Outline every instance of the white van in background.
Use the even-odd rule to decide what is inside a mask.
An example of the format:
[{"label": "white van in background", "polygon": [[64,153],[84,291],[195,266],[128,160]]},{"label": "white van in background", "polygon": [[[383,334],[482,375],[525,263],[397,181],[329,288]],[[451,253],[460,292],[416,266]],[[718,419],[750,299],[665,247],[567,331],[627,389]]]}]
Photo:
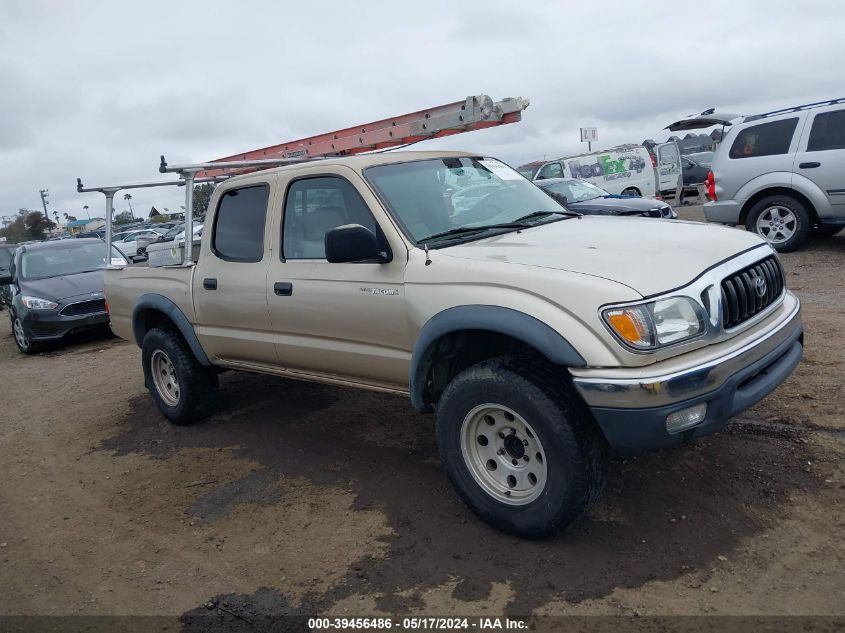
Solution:
[{"label": "white van in background", "polygon": [[674,192],[681,179],[681,164],[680,153],[676,143],[672,142],[655,146],[655,159],[643,145],[624,145],[605,150],[547,161],[536,161],[519,167],[518,171],[531,180],[568,177],[589,181],[612,194],[653,197],[659,194]]}]

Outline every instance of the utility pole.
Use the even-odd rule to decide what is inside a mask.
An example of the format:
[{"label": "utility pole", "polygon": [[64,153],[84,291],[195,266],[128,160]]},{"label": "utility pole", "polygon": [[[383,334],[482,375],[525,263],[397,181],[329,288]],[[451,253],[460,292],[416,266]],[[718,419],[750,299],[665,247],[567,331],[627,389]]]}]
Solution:
[{"label": "utility pole", "polygon": [[41,189],[39,191],[42,203],[43,210],[45,219],[49,220],[49,215],[47,211],[47,205],[50,202],[46,199],[49,197],[49,189]]}]

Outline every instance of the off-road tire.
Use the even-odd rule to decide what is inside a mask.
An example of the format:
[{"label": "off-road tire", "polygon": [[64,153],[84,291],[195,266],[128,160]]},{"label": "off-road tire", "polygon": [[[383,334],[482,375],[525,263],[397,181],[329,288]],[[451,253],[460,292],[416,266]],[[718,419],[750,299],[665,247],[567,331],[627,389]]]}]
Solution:
[{"label": "off-road tire", "polygon": [[798,222],[791,237],[783,242],[769,242],[773,248],[779,252],[789,252],[798,249],[805,241],[809,233],[811,226],[810,214],[806,207],[796,199],[787,195],[774,195],[761,199],[750,209],[746,218],[745,225],[747,230],[753,232],[766,239],[766,236],[758,231],[757,222],[760,217],[770,209],[777,207],[782,207],[790,210]]},{"label": "off-road tire", "polygon": [[[217,375],[214,369],[202,365],[196,358],[188,345],[176,330],[153,328],[145,334],[142,344],[142,359],[145,383],[163,416],[173,423],[179,425],[193,424],[211,413],[215,409],[218,386]],[[178,399],[174,404],[167,401],[158,390],[153,376],[152,360],[157,351],[163,352],[172,364],[178,383]]]},{"label": "off-road tire", "polygon": [[[526,538],[543,538],[556,534],[577,520],[599,496],[603,488],[607,470],[607,450],[606,443],[588,409],[566,383],[566,376],[538,359],[505,356],[482,362],[466,369],[453,378],[444,391],[436,407],[436,434],[441,457],[451,481],[466,504],[485,521],[500,530]],[[462,426],[469,413],[481,405],[490,403],[505,406],[529,422],[547,455],[545,460],[547,471],[544,487],[538,497],[525,505],[509,505],[500,501],[479,485],[471,472],[461,447]]]}]

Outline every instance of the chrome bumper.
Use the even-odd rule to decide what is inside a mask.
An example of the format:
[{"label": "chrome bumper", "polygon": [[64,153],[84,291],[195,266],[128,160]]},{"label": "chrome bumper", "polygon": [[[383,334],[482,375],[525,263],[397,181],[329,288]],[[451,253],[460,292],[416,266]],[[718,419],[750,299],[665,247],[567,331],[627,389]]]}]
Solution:
[{"label": "chrome bumper", "polygon": [[[790,295],[794,300],[794,306],[785,317],[759,337],[732,352],[680,371],[655,373],[651,375],[642,375],[644,369],[614,370],[614,377],[601,376],[601,370],[586,370],[573,377],[573,384],[590,408],[639,409],[661,407],[683,402],[716,391],[733,376],[770,354],[788,341],[797,339],[802,333],[802,326],[799,300]],[[619,377],[627,371],[631,373],[632,377]]]}]

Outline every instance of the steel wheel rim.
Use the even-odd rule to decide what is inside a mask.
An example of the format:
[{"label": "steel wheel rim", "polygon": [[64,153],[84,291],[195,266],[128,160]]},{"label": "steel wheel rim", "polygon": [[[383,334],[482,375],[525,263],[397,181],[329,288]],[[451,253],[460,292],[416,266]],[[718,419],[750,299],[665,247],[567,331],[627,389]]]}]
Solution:
[{"label": "steel wheel rim", "polygon": [[180,390],[175,368],[173,364],[165,352],[156,349],[151,356],[150,365],[154,384],[159,395],[168,405],[173,406],[178,404],[180,396]]},{"label": "steel wheel rim", "polygon": [[501,503],[518,506],[528,504],[536,500],[544,490],[548,477],[546,453],[534,429],[516,412],[500,404],[487,403],[473,408],[464,418],[461,428],[461,450],[464,462],[476,483],[490,496]]},{"label": "steel wheel rim", "polygon": [[775,206],[765,209],[758,218],[756,222],[756,228],[759,235],[771,243],[782,243],[787,241],[793,237],[798,229],[798,220],[795,214],[788,208],[781,206]]},{"label": "steel wheel rim", "polygon": [[28,349],[29,343],[26,337],[20,318],[16,318],[13,323],[13,330],[16,341],[19,346],[23,349]]}]

